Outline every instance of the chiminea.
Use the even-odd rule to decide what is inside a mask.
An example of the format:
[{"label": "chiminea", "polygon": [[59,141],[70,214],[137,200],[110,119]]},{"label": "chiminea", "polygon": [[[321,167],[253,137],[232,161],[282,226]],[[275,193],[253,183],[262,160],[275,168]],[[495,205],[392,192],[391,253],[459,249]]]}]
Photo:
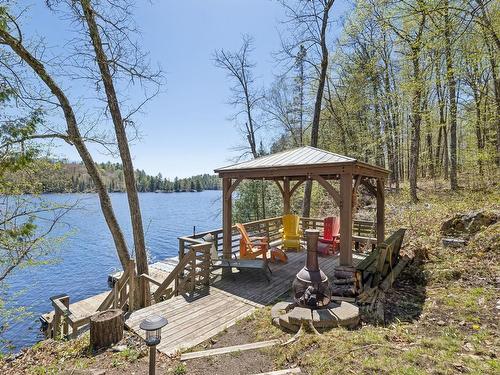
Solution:
[{"label": "chiminea", "polygon": [[313,309],[317,309],[327,307],[331,299],[331,289],[328,281],[328,277],[319,268],[318,262],[317,247],[319,234],[318,230],[309,229],[305,231],[307,243],[307,256],[306,265],[297,274],[292,286],[295,303],[300,306]]}]

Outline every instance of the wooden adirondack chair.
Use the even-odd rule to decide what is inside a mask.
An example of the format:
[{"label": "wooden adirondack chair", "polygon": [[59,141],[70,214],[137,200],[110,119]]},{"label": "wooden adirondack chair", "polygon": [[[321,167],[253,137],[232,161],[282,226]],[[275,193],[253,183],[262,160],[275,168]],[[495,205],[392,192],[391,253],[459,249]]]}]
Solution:
[{"label": "wooden adirondack chair", "polygon": [[255,259],[260,256],[265,260],[267,260],[268,244],[268,239],[265,237],[250,237],[247,232],[245,228],[241,223],[237,223],[236,226],[239,231],[241,235],[240,244],[240,259]]},{"label": "wooden adirondack chair", "polygon": [[292,249],[299,250],[301,249],[300,238],[301,237],[299,229],[299,216],[291,214],[283,215],[282,221],[283,227],[280,231],[282,234],[282,247],[285,249]]},{"label": "wooden adirondack chair", "polygon": [[338,251],[340,242],[339,240],[340,222],[340,218],[336,217],[326,217],[324,220],[324,231],[323,238],[319,238],[318,249],[320,253],[327,255],[329,251],[336,252]]}]

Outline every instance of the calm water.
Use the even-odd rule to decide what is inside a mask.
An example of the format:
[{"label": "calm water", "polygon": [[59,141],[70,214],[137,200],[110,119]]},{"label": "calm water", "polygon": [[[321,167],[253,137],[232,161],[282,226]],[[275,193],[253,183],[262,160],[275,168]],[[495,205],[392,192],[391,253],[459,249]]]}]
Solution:
[{"label": "calm water", "polygon": [[[33,344],[42,338],[39,329],[38,316],[52,308],[48,297],[62,293],[68,294],[73,302],[107,290],[107,275],[120,267],[110,234],[100,210],[97,196],[93,194],[53,194],[45,197],[55,202],[72,202],[79,201],[79,208],[72,211],[64,217],[64,223],[56,230],[60,233],[69,233],[69,237],[64,241],[57,253],[58,263],[36,267],[29,267],[18,271],[8,280],[10,287],[7,295],[15,296],[15,305],[28,307],[33,315],[11,325],[5,337],[14,344],[16,350]],[[178,236],[191,234],[195,225],[198,232],[221,227],[220,206],[220,191],[206,191],[199,193],[140,193],[140,199],[147,246],[153,261],[177,255]],[[116,214],[126,236],[129,246],[133,243],[126,196],[123,192],[111,195]]]}]

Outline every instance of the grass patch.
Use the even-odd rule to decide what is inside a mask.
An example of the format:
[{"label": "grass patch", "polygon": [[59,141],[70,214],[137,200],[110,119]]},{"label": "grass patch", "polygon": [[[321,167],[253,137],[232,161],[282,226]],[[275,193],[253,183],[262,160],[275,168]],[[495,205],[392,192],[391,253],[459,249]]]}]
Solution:
[{"label": "grass patch", "polygon": [[[477,234],[466,248],[460,249],[442,247],[440,228],[443,221],[458,213],[464,213],[485,208],[500,211],[500,191],[461,191],[454,193],[430,188],[421,193],[426,201],[416,204],[409,204],[406,190],[400,195],[390,194],[387,198],[387,219],[388,233],[400,227],[408,228],[403,251],[411,255],[416,255],[418,259],[403,272],[392,290],[386,296],[391,313],[386,326],[367,324],[356,330],[335,329],[320,336],[306,335],[287,347],[277,347],[268,352],[273,355],[276,368],[299,366],[306,372],[311,374],[364,373],[401,374],[454,373],[491,374],[498,373],[499,366],[497,357],[499,348],[498,329],[494,310],[499,293],[495,287],[495,277],[500,273],[499,250],[491,251],[491,243],[498,243],[498,225],[494,225]],[[255,319],[256,335],[260,340],[280,335],[271,324],[268,309],[263,309],[248,319]]]}]

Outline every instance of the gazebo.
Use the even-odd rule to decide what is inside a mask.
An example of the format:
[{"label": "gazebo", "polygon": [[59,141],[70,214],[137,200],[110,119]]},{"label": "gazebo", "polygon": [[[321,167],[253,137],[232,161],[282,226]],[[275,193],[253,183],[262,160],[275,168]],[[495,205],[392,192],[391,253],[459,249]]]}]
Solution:
[{"label": "gazebo", "polygon": [[[227,259],[231,259],[232,223],[232,194],[242,180],[271,180],[276,183],[283,197],[283,208],[284,214],[290,213],[290,203],[293,193],[307,180],[316,181],[326,190],[340,209],[340,266],[352,266],[352,233],[353,211],[356,203],[357,189],[361,183],[376,197],[376,233],[377,243],[384,241],[385,228],[384,217],[385,200],[384,195],[384,183],[389,173],[387,169],[344,156],[309,146],[305,146],[216,169],[215,171],[223,181],[223,256]],[[340,190],[331,184],[331,180],[340,180]]]}]

